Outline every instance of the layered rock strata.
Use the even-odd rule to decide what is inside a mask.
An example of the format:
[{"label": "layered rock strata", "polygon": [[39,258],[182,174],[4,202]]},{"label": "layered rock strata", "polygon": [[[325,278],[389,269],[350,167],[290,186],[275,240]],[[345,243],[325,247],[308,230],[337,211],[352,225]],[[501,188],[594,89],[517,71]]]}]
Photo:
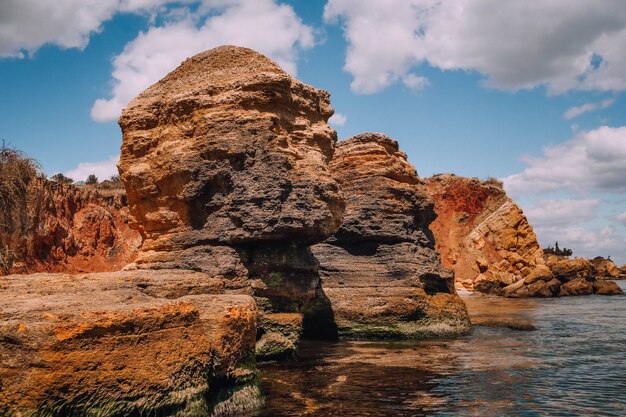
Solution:
[{"label": "layered rock strata", "polygon": [[256,307],[253,298],[243,295],[213,295],[223,290],[220,282],[210,280],[205,274],[186,271],[135,271],[77,275],[55,274],[13,275],[0,278],[0,377],[0,414],[9,416],[62,415],[174,415],[197,416],[238,414],[259,406],[262,400],[254,375],[254,349],[256,326]]},{"label": "layered rock strata", "polygon": [[[131,225],[141,233],[145,241],[133,267],[143,269],[179,268],[196,270],[224,280],[226,291],[254,295],[263,312],[302,314],[303,308],[319,290],[317,263],[310,252],[309,245],[331,236],[341,224],[344,201],[338,185],[326,167],[333,153],[337,133],[325,123],[333,113],[327,93],[295,80],[267,58],[249,49],[225,46],[196,55],[134,99],[123,112],[119,122],[124,134],[119,169],[127,190]],[[284,333],[276,332],[277,325],[271,325],[270,339],[291,338],[300,333],[287,326]]]},{"label": "layered rock strata", "polygon": [[10,222],[0,229],[0,247],[11,254],[12,266],[9,270],[13,273],[28,273],[48,271],[81,272],[101,272],[118,270],[133,260],[141,243],[141,236],[129,227],[126,208],[121,198],[106,198],[96,191],[85,191],[71,185],[49,181],[44,178],[34,178],[29,184],[24,198]]},{"label": "layered rock strata", "polygon": [[428,227],[435,217],[432,200],[425,191],[414,167],[407,162],[406,155],[399,150],[397,142],[381,134],[365,133],[339,143],[330,165],[331,171],[345,194],[347,203],[343,223],[335,235],[323,243],[313,246],[313,253],[319,261],[322,290],[319,301],[311,313],[318,323],[327,323],[318,330],[331,329],[334,324],[340,337],[355,338],[413,338],[459,334],[469,330],[469,322],[465,306],[454,290],[452,272],[443,269],[434,248],[434,239]]},{"label": "layered rock strata", "polygon": [[532,296],[545,297],[590,294],[622,294],[618,286],[611,282],[598,282],[592,263],[580,258],[570,260],[544,256],[533,230],[520,208],[508,197],[500,184],[494,182],[443,174],[426,179],[426,186],[435,203],[437,218],[430,227],[436,237],[436,249],[441,254],[443,266],[454,269],[457,286],[485,293],[508,296]]}]

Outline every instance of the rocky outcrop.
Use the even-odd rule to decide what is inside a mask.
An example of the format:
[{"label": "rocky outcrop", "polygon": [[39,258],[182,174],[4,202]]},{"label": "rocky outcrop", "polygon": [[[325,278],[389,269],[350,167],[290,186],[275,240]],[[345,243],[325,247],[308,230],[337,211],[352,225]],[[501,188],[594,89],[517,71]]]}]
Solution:
[{"label": "rocky outcrop", "polygon": [[433,236],[428,227],[435,217],[432,200],[426,193],[413,166],[407,162],[406,155],[399,151],[398,143],[384,135],[367,133],[340,142],[330,165],[333,175],[342,187],[347,203],[343,223],[337,233],[324,243],[313,246],[313,253],[319,261],[323,292],[310,314],[320,326],[320,331],[329,330],[336,324],[338,336],[350,338],[414,338],[464,333],[469,330],[469,322],[465,306],[454,290],[452,272],[443,269],[434,248]]},{"label": "rocky outcrop", "polygon": [[141,243],[140,235],[128,227],[127,210],[121,198],[106,198],[96,191],[85,191],[71,185],[49,181],[44,178],[34,178],[28,185],[25,198],[20,201],[22,206],[14,210],[20,214],[13,216],[11,223],[4,226],[0,232],[0,247],[8,249],[13,257],[12,273],[28,273],[46,271],[82,272],[116,271],[133,260]]},{"label": "rocky outcrop", "polygon": [[253,357],[256,327],[256,308],[253,298],[243,295],[213,295],[224,288],[201,273],[185,271],[134,271],[79,275],[53,274],[13,275],[0,278],[0,379],[0,415],[183,415],[187,416],[236,415],[259,406],[262,400],[255,378]]},{"label": "rocky outcrop", "polygon": [[[297,81],[264,56],[245,48],[224,46],[196,55],[134,99],[123,112],[119,122],[124,134],[119,169],[127,190],[131,225],[141,233],[145,241],[133,267],[143,269],[181,268],[205,272],[210,276],[224,280],[227,291],[254,295],[263,312],[300,314],[319,289],[317,262],[310,253],[309,245],[331,236],[341,224],[344,201],[338,185],[327,170],[327,163],[332,157],[337,133],[325,123],[333,113],[327,93]],[[291,339],[297,335],[289,324],[281,334],[275,324],[259,331],[271,331],[270,340]]]},{"label": "rocky outcrop", "polygon": [[617,266],[610,258],[608,259],[599,256],[589,260],[592,264],[595,271],[596,277],[600,279],[619,279],[621,274],[620,270]]},{"label": "rocky outcrop", "polygon": [[[475,178],[468,178],[445,174],[426,179],[426,184],[430,194],[435,202],[435,210],[438,217],[430,226],[435,236],[437,251],[441,254],[443,266],[454,269],[457,283],[469,289],[475,289],[482,292],[495,292],[534,272],[537,266],[544,264],[542,257],[543,253],[538,243],[534,232],[520,208],[507,196],[501,186],[481,181]],[[534,274],[541,273],[541,269]]]},{"label": "rocky outcrop", "polygon": [[475,178],[467,178],[444,174],[426,179],[426,186],[435,203],[437,218],[430,226],[436,238],[436,249],[441,254],[444,267],[454,268],[456,285],[472,290],[490,294],[515,297],[546,297],[591,294],[622,294],[621,289],[615,283],[599,284],[596,279],[596,271],[590,262],[581,258],[569,259],[552,255],[544,255],[537,241],[534,231],[521,210],[506,194],[499,183],[491,181],[481,181]]}]

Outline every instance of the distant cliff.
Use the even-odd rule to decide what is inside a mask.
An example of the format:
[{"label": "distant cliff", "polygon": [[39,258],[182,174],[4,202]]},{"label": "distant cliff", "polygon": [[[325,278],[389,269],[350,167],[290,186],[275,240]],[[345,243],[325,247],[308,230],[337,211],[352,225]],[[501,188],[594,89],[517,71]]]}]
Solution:
[{"label": "distant cliff", "polygon": [[426,186],[435,203],[437,218],[430,226],[435,236],[437,251],[441,254],[444,267],[454,268],[456,285],[468,289],[491,294],[511,296],[540,296],[544,297],[598,293],[603,294],[621,293],[619,287],[611,282],[595,279],[600,277],[590,262],[580,258],[568,259],[545,259],[532,227],[519,206],[508,197],[500,184],[448,174],[443,174],[426,179]]},{"label": "distant cliff", "polygon": [[0,247],[8,251],[13,259],[10,273],[54,272],[101,272],[118,270],[133,260],[141,243],[141,236],[128,227],[127,209],[124,205],[123,195],[106,197],[94,190],[82,189],[72,185],[59,183],[40,177],[36,177],[29,181],[24,196],[13,209],[15,213],[0,231]]}]

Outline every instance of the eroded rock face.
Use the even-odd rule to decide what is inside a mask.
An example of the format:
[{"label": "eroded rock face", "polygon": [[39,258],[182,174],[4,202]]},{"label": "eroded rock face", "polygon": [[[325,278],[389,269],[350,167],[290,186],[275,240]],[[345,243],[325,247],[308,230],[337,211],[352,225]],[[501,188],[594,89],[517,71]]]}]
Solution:
[{"label": "eroded rock face", "polygon": [[448,174],[435,176],[425,180],[429,193],[435,201],[435,210],[438,217],[430,226],[435,236],[437,251],[441,254],[443,266],[454,269],[457,282],[469,289],[474,289],[484,292],[494,292],[532,273],[538,265],[543,265],[543,252],[539,246],[534,232],[520,208],[507,196],[502,188],[474,178],[466,178]]},{"label": "eroded rock face", "polygon": [[313,253],[319,261],[322,291],[311,315],[320,325],[318,331],[328,331],[335,322],[339,337],[360,338],[412,338],[463,333],[469,329],[469,320],[463,303],[454,291],[452,272],[443,269],[434,248],[433,236],[427,227],[435,217],[432,200],[426,193],[413,166],[407,162],[406,155],[399,150],[397,142],[381,134],[366,133],[340,142],[330,165],[333,175],[342,187],[347,202],[343,225],[334,236],[323,243],[313,246]]},{"label": "eroded rock face", "polygon": [[334,233],[341,221],[343,201],[339,188],[328,172],[327,163],[332,156],[336,133],[325,122],[333,114],[328,93],[303,84],[291,77],[267,58],[249,49],[227,46],[206,51],[185,61],[175,70],[134,99],[123,112],[119,122],[123,132],[123,143],[119,169],[127,188],[131,223],[146,239],[142,251],[173,251],[205,244],[240,244],[263,241],[287,241],[316,242]]},{"label": "eroded rock face", "polygon": [[51,274],[15,275],[0,278],[0,286],[3,296],[0,300],[0,415],[180,415],[193,416],[224,415],[226,410],[243,412],[259,406],[262,400],[255,380],[253,356],[256,330],[256,305],[251,297],[243,295],[214,295],[223,291],[224,287],[201,272],[163,270],[103,273],[82,275]]},{"label": "eroded rock face", "polygon": [[141,243],[140,235],[128,227],[127,210],[120,198],[106,198],[95,191],[85,191],[71,185],[57,183],[41,178],[35,178],[30,183],[20,213],[9,227],[0,230],[0,247],[10,249],[15,256],[11,273],[29,273],[46,271],[83,272],[101,272],[118,270],[133,260]]},{"label": "eroded rock face", "polygon": [[535,233],[521,210],[506,194],[499,184],[445,174],[426,179],[427,190],[434,200],[437,218],[430,226],[436,238],[436,249],[441,254],[443,266],[454,269],[456,285],[484,293],[514,297],[547,297],[598,293],[607,294],[622,294],[618,285],[596,284],[596,273],[592,263],[581,258],[565,259],[551,255],[545,257],[537,241]]},{"label": "eroded rock face", "polygon": [[[119,122],[123,132],[123,142],[119,169],[127,190],[131,224],[146,238],[133,267],[143,269],[181,268],[205,272],[210,276],[224,280],[227,291],[254,295],[263,313],[300,313],[319,290],[317,263],[308,246],[331,236],[341,223],[345,202],[338,185],[329,173],[327,165],[333,154],[337,133],[325,123],[333,113],[327,93],[295,80],[267,58],[249,49],[225,46],[196,55],[133,100],[123,112]],[[283,333],[267,336],[274,341],[284,337],[294,343],[294,332],[290,324]],[[266,330],[274,333],[277,326],[271,325]]]}]

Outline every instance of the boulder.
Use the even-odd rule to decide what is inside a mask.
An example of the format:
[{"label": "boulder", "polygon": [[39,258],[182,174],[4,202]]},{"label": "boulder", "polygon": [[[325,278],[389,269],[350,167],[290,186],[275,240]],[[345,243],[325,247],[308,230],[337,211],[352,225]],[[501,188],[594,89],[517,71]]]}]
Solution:
[{"label": "boulder", "polygon": [[551,268],[553,275],[561,281],[566,282],[578,278],[585,280],[591,280],[595,275],[595,271],[593,265],[588,260],[581,258],[575,258],[569,259],[565,258],[555,263]]},{"label": "boulder", "polygon": [[225,415],[227,410],[241,413],[259,406],[262,401],[254,371],[254,347],[256,331],[256,307],[253,298],[243,295],[216,295],[224,288],[204,274],[190,271],[135,271],[76,275],[56,274],[12,275],[0,278],[0,285],[3,295],[0,302],[0,415],[175,415],[196,416]]},{"label": "boulder", "polygon": [[616,282],[611,281],[603,280],[598,280],[593,283],[594,294],[603,295],[620,295],[625,294]]},{"label": "boulder", "polygon": [[406,155],[400,151],[397,142],[381,134],[367,133],[355,136],[339,143],[330,165],[331,171],[346,196],[346,209],[343,223],[335,235],[323,243],[313,246],[313,253],[319,262],[322,287],[317,304],[308,313],[312,321],[325,324],[319,330],[328,332],[336,327],[337,336],[345,338],[414,338],[460,334],[469,331],[470,325],[465,306],[454,290],[452,273],[442,268],[440,260],[434,249],[434,240],[428,226],[434,218],[433,203],[425,191],[414,167],[408,163]]},{"label": "boulder", "polygon": [[583,277],[578,277],[565,281],[560,287],[559,296],[586,295],[593,294],[594,290],[594,286],[592,282],[588,280]]},{"label": "boulder", "polygon": [[[308,247],[333,235],[341,224],[345,203],[338,184],[332,177],[327,166],[334,153],[336,132],[325,123],[333,113],[328,93],[299,82],[266,57],[247,48],[223,46],[199,54],[183,62],[179,67],[131,101],[120,117],[123,139],[119,169],[127,190],[130,225],[142,234],[144,243],[132,268],[145,269],[179,268],[196,270],[223,280],[227,291],[254,295],[263,314],[284,313],[300,314],[319,291],[318,266]],[[284,334],[297,335],[287,327]]]},{"label": "boulder", "polygon": [[594,268],[596,277],[600,279],[617,279],[620,277],[621,273],[620,269],[617,266],[611,259],[607,259],[602,257],[596,257],[590,260],[590,261]]}]

